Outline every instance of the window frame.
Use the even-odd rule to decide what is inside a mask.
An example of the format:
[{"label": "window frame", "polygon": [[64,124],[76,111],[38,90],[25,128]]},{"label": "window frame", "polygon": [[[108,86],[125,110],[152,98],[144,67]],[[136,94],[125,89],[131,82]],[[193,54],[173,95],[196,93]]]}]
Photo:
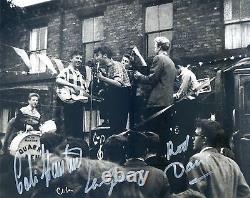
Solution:
[{"label": "window frame", "polygon": [[[47,51],[48,46],[47,48],[48,41],[47,43],[48,39],[48,26],[42,26],[40,27],[32,28],[30,31],[30,44],[29,46],[30,52],[34,52]],[[36,50],[32,50],[31,48],[32,32],[32,31],[37,29],[41,30],[42,28],[46,28],[45,39],[44,37],[45,44],[45,48],[41,49],[40,46],[38,50],[37,48],[37,44],[36,46]],[[41,43],[41,36],[39,32],[39,46]],[[38,40],[37,38],[36,40]]]},{"label": "window frame", "polygon": [[[43,26],[36,27],[32,27],[29,32],[30,37],[29,40],[29,52],[30,62],[31,60],[31,56],[34,55],[34,58],[39,62],[35,64],[31,64],[32,67],[30,73],[42,73],[46,72],[46,65],[43,63],[41,61],[36,55],[37,54],[47,54],[48,44],[48,25],[41,25]],[[38,30],[40,31],[38,32],[40,33],[36,35],[35,51],[33,48],[32,43],[34,38],[32,38],[35,33],[35,30]],[[45,31],[44,38],[41,37],[41,29],[42,29],[45,28]],[[44,47],[46,48],[41,48],[41,40],[44,39]],[[36,31],[37,33],[38,31]]]},{"label": "window frame", "polygon": [[[104,14],[102,13],[103,14],[95,15],[93,17],[93,15],[82,18],[82,25],[81,32],[82,46],[83,58],[83,62],[86,62],[88,60],[86,56],[86,46],[89,44],[93,44],[95,47],[95,44],[100,43],[104,40],[104,24],[103,22],[104,18]],[[92,24],[94,28],[95,26],[95,18],[99,18],[97,17],[102,17],[102,27],[103,25],[102,34],[101,36],[103,37],[101,39],[95,40],[95,35],[93,35],[93,40],[91,41],[84,42],[83,38],[84,30],[84,21],[89,19],[93,19],[93,24]],[[93,34],[95,34],[95,29],[93,28]]]},{"label": "window frame", "polygon": [[[226,5],[226,0],[224,0],[223,3],[223,13],[224,31],[224,49],[227,50],[233,50],[245,48],[250,42],[248,43],[243,43],[244,41],[242,35],[243,34],[242,27],[243,24],[250,23],[250,12],[248,17],[246,17],[242,18],[241,15],[241,0],[240,0],[239,11],[239,19],[225,19],[226,10],[225,10],[226,8],[225,3]],[[226,45],[227,40],[226,33],[226,27],[230,26],[231,25],[239,25],[240,31],[240,37],[241,41],[240,42],[240,46],[238,47],[234,47],[232,46],[233,44],[228,48]],[[231,8],[231,13],[233,12],[233,8]],[[231,2],[234,0],[230,0]]]},{"label": "window frame", "polygon": [[[159,6],[166,4],[172,4],[172,9],[174,5],[172,0],[162,0],[157,3],[153,2],[145,4],[144,13],[145,11],[144,17],[144,21],[145,43],[145,53],[147,58],[151,58],[154,56],[149,56],[149,35],[152,34],[158,33],[161,34],[163,32],[171,32],[172,36],[171,41],[170,39],[171,43],[173,39],[173,32],[174,26],[173,21],[172,22],[172,27],[170,28],[164,28],[159,30],[151,31],[146,32],[146,23],[147,23],[146,19],[146,15],[147,9],[148,7]],[[173,8],[172,16],[172,21],[173,19],[174,17],[174,10]],[[160,18],[157,19],[160,20]]]}]

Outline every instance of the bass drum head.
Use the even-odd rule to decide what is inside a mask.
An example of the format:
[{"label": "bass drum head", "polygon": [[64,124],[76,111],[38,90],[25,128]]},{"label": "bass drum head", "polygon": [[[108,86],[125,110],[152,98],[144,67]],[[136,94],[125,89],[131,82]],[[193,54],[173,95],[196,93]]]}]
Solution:
[{"label": "bass drum head", "polygon": [[40,137],[41,133],[36,131],[31,131],[29,132],[24,132],[17,135],[12,141],[9,147],[10,154],[19,157],[26,157],[27,155],[31,155],[31,158],[35,159],[36,158],[40,157],[41,153],[40,142]]}]

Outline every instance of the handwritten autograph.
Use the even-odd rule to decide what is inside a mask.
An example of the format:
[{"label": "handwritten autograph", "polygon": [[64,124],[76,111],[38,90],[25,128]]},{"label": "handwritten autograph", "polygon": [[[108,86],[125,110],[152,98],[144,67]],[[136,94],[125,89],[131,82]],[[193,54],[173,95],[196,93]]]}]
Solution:
[{"label": "handwritten autograph", "polygon": [[97,178],[93,178],[92,183],[91,185],[91,169],[89,169],[88,175],[88,179],[87,183],[85,187],[85,193],[87,193],[91,190],[95,190],[97,187],[101,187],[104,183],[106,185],[110,185],[110,187],[108,193],[109,197],[111,195],[114,187],[119,183],[125,182],[124,181],[137,183],[139,186],[143,186],[145,183],[147,179],[149,172],[149,171],[142,170],[136,171],[131,171],[125,172],[122,170],[118,170],[118,168],[116,167],[107,171],[103,171],[101,179],[103,180],[99,183],[97,182],[98,180]]},{"label": "handwritten autograph", "polygon": [[183,152],[186,152],[188,148],[189,143],[189,139],[190,137],[191,136],[187,135],[185,141],[179,145],[177,147],[176,151],[174,151],[174,146],[172,141],[167,142],[167,160],[170,160],[170,158],[173,154],[174,156]]},{"label": "handwritten autograph", "polygon": [[71,192],[72,192],[74,191],[66,186],[65,188],[61,188],[61,187],[56,188],[56,193],[59,195],[67,194]]},{"label": "handwritten autograph", "polygon": [[[22,161],[20,157],[16,154],[14,160],[14,171],[16,187],[19,194],[23,194],[23,190],[29,191],[31,187],[35,187],[37,183],[41,180],[45,179],[46,183],[46,187],[49,187],[49,185],[51,178],[57,178],[62,176],[66,171],[70,173],[75,170],[79,168],[81,165],[82,152],[81,148],[73,148],[69,149],[69,145],[67,144],[64,152],[62,154],[65,156],[62,158],[57,158],[61,160],[56,160],[52,162],[50,160],[50,155],[49,151],[44,149],[44,145],[42,145],[41,154],[42,166],[42,170],[40,178],[38,175],[38,170],[33,168],[31,157],[32,156],[28,155],[28,163],[29,175],[27,178],[26,176],[22,177]],[[73,158],[69,156],[74,156],[74,158]]]},{"label": "handwritten autograph", "polygon": [[[39,183],[39,180],[46,180],[46,187],[49,187],[50,181],[52,178],[56,178],[61,177],[64,173],[68,172],[70,173],[75,170],[81,167],[82,149],[77,147],[69,149],[69,145],[66,145],[64,152],[62,153],[63,157],[59,158],[56,158],[56,160],[51,159],[51,155],[48,150],[44,150],[44,145],[42,145],[41,154],[42,169],[41,174],[38,175],[38,170],[33,167],[32,163],[32,159],[31,155],[28,155],[28,176],[22,176],[22,161],[20,157],[16,154],[14,160],[14,171],[16,187],[19,194],[22,194],[24,190],[28,191]],[[103,172],[99,183],[97,178],[91,179],[91,169],[88,170],[88,178],[87,183],[85,187],[85,193],[96,189],[104,184],[110,186],[109,188],[108,195],[110,196],[114,188],[117,184],[125,181],[129,182],[133,182],[138,184],[138,186],[143,186],[148,178],[149,172],[145,170],[131,171],[120,170],[116,167]],[[165,168],[164,173],[166,174],[169,169],[173,167],[174,171],[174,176],[179,179],[186,171],[186,173],[199,166],[201,161],[195,160],[194,162],[190,162],[185,166],[180,162],[174,162],[170,164]],[[169,141],[167,147],[168,147],[167,156],[168,161],[172,155],[176,155],[183,152],[187,151],[189,140],[189,135],[187,135],[185,141],[177,147],[176,151],[174,151],[173,145],[172,141]],[[191,186],[213,173],[209,172],[188,182]],[[71,189],[67,189],[57,188],[56,190],[57,194],[62,194],[71,192]],[[178,166],[181,170],[179,173],[177,170]]]}]

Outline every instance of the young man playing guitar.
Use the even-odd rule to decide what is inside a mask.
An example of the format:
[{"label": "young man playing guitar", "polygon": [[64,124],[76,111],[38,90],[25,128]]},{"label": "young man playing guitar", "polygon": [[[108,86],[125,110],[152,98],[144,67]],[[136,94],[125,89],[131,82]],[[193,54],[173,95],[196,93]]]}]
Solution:
[{"label": "young man playing guitar", "polygon": [[70,55],[70,63],[67,68],[63,69],[57,77],[56,82],[58,87],[57,92],[58,97],[63,101],[64,125],[65,133],[67,136],[71,136],[79,138],[84,138],[83,131],[83,106],[88,100],[88,96],[86,86],[86,81],[83,75],[79,72],[78,68],[82,65],[82,56],[79,52],[75,51]]},{"label": "young man playing guitar", "polygon": [[106,74],[104,74],[100,71],[97,75],[100,81],[103,81],[107,85],[106,94],[105,96],[108,113],[110,128],[110,135],[117,134],[126,130],[129,109],[129,105],[131,85],[129,77],[127,72],[124,66],[120,63],[112,59],[112,52],[110,48],[105,46],[95,48],[94,53],[94,57],[95,61],[99,63],[102,67],[106,66],[107,68]]}]

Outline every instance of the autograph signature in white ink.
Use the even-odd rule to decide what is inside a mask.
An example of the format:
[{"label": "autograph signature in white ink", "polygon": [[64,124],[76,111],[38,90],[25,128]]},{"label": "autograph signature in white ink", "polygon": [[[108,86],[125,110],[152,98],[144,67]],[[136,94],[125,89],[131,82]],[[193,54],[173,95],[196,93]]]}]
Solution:
[{"label": "autograph signature in white ink", "polygon": [[91,190],[95,190],[97,187],[101,187],[103,184],[107,185],[111,185],[110,186],[108,193],[109,197],[111,195],[114,187],[119,183],[125,182],[124,181],[137,183],[140,186],[144,186],[145,183],[147,179],[149,172],[149,171],[142,170],[136,171],[129,171],[125,172],[121,170],[117,170],[119,169],[116,167],[107,171],[103,171],[101,179],[103,180],[99,183],[97,182],[97,178],[93,178],[91,184],[91,169],[89,169],[88,175],[88,179],[87,183],[85,187],[85,191],[83,192],[87,193]]},{"label": "autograph signature in white ink", "polygon": [[[82,149],[77,147],[69,149],[69,145],[67,143],[64,153],[61,153],[65,156],[61,158],[57,158],[60,160],[54,160],[52,163],[50,160],[51,155],[50,155],[49,151],[44,149],[44,145],[42,145],[41,155],[42,165],[42,169],[40,178],[38,175],[38,172],[32,165],[31,155],[28,155],[28,162],[29,176],[22,176],[22,162],[21,158],[16,155],[18,154],[15,155],[14,162],[14,171],[16,187],[19,194],[22,194],[24,189],[27,191],[29,191],[31,187],[35,187],[37,183],[41,180],[45,179],[46,183],[46,187],[49,187],[49,185],[51,178],[57,178],[62,176],[65,172],[69,172],[70,173],[75,170],[79,168],[80,168],[81,164],[82,153]],[[68,155],[75,156],[74,158],[73,158]]]},{"label": "autograph signature in white ink", "polygon": [[[184,172],[188,173],[188,172],[197,167],[200,165],[200,161],[199,160],[195,160],[193,163],[192,161],[187,164],[185,168],[184,165],[182,163],[178,162],[174,162],[170,164],[165,168],[164,173],[166,174],[168,170],[172,167],[174,168],[174,176],[177,178],[179,178],[183,176]],[[211,171],[207,173],[198,178],[195,178],[190,181],[189,182],[190,185],[192,185],[200,181],[211,174],[212,174],[212,171]],[[180,173],[177,172],[177,168],[178,166],[181,170]]]},{"label": "autograph signature in white ink", "polygon": [[73,190],[69,188],[67,186],[63,188],[59,187],[56,188],[56,193],[59,195],[67,194],[71,192],[73,192]]},{"label": "autograph signature in white ink", "polygon": [[179,145],[178,144],[177,148],[175,152],[173,146],[174,148],[174,146],[172,141],[167,142],[167,160],[170,160],[170,157],[174,155],[174,156],[183,152],[186,152],[188,148],[189,140],[190,136],[188,135],[187,134],[185,141]]}]

